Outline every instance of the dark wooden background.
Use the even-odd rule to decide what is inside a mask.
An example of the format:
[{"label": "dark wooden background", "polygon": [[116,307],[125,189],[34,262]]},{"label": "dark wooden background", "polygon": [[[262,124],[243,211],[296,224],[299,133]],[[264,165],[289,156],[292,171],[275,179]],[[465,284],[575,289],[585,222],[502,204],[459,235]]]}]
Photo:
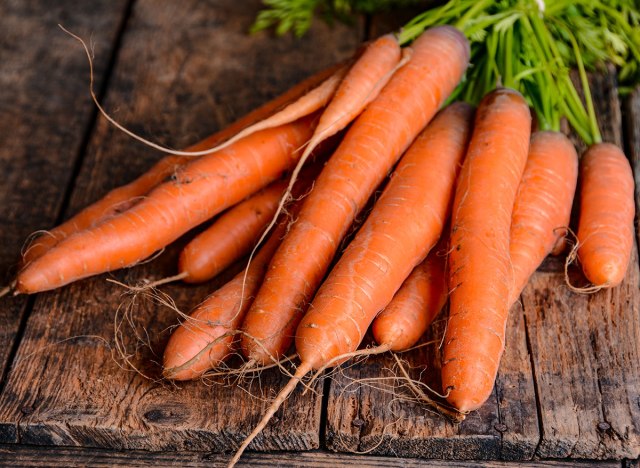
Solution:
[{"label": "dark wooden background", "polygon": [[[0,268],[6,284],[12,277],[25,239],[36,230],[52,227],[111,189],[135,178],[161,156],[107,125],[88,98],[88,66],[80,46],[57,27],[58,23],[92,41],[95,50],[96,90],[109,111],[124,125],[158,142],[178,148],[199,140],[318,70],[349,56],[361,41],[395,28],[416,11],[358,18],[352,26],[315,24],[305,39],[246,34],[261,2],[229,0],[96,0],[91,2],[6,0],[0,3],[0,215],[1,223]],[[417,405],[401,400],[402,391],[373,381],[358,385],[353,380],[392,377],[393,359],[381,356],[342,370],[314,383],[312,392],[297,391],[254,444],[245,461],[248,465],[313,466],[439,466],[421,459],[475,460],[457,466],[503,466],[503,462],[478,460],[515,460],[534,466],[581,464],[577,460],[600,460],[601,466],[637,465],[640,448],[640,298],[637,250],[623,286],[587,296],[573,294],[565,287],[559,260],[544,263],[511,313],[507,348],[491,400],[457,427]],[[148,264],[83,281],[51,293],[0,299],[0,465],[171,465],[200,466],[221,464],[257,422],[267,403],[286,379],[277,372],[267,372],[239,388],[212,381],[172,385],[159,380],[158,358],[177,315],[173,310],[140,298],[122,332],[138,373],[123,365],[114,350],[114,318],[132,298],[106,278],[131,283],[173,275],[178,249],[176,245]],[[621,103],[616,92],[615,73],[608,71],[592,78],[604,137],[624,146],[640,178],[640,91]],[[436,386],[438,346],[429,346],[404,356],[416,376]],[[212,284],[196,287],[170,285],[163,289],[186,311],[233,273],[228,271]],[[440,322],[425,340],[439,337],[444,326]]]}]

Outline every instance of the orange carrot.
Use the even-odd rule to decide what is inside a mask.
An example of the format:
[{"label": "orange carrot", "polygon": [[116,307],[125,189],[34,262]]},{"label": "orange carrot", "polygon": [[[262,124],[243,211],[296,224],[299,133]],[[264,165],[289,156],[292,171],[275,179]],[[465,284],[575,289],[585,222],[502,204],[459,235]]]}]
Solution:
[{"label": "orange carrot", "polygon": [[[153,188],[176,171],[179,167],[193,160],[187,156],[176,156],[170,155],[157,162],[149,171],[130,183],[114,189],[101,199],[81,211],[65,222],[35,238],[25,250],[22,260],[23,265],[30,263],[59,242],[69,236],[99,223],[126,210],[136,203]],[[302,81],[286,92],[261,106],[222,130],[185,149],[186,152],[202,151],[230,138],[245,128],[266,118],[284,106],[307,94],[311,90],[345,67],[340,64],[328,68]]]},{"label": "orange carrot", "polygon": [[305,201],[299,217],[272,260],[265,280],[242,327],[252,338],[242,336],[243,351],[248,358],[260,363],[268,362],[284,354],[292,341],[294,332],[308,301],[317,288],[349,226],[393,165],[419,132],[425,126],[460,80],[468,63],[469,54],[468,43],[460,32],[450,27],[438,27],[425,32],[413,45],[413,54],[408,63],[398,70],[378,96],[355,121],[320,175],[312,191]]},{"label": "orange carrot", "polygon": [[[422,261],[440,237],[450,208],[456,177],[467,145],[473,112],[472,107],[458,102],[441,112],[414,143],[400,161],[390,181],[365,222],[316,294],[308,312],[299,324],[296,334],[296,349],[301,361],[294,376],[276,398],[259,424],[244,442],[232,460],[232,465],[252,439],[262,428],[302,377],[312,370],[321,368],[330,363],[335,366],[344,360],[343,356],[357,349],[376,314],[387,305],[415,266]],[[455,30],[438,28],[424,33],[416,44],[414,57],[419,56],[423,38],[431,44],[444,37],[458,41]],[[458,43],[458,60],[464,60],[466,51],[463,43]],[[441,41],[436,47],[444,47]]]},{"label": "orange carrot", "polygon": [[476,116],[473,134],[459,179],[453,207],[449,266],[450,313],[444,341],[442,373],[442,384],[449,403],[459,410],[465,412],[478,408],[491,394],[504,344],[506,324],[513,278],[509,256],[511,218],[516,194],[525,167],[529,146],[531,123],[530,111],[523,97],[515,91],[508,89],[499,89],[485,96],[480,104]]},{"label": "orange carrot", "polygon": [[581,190],[579,227],[577,235],[579,248],[578,253],[584,274],[590,282],[599,287],[613,287],[619,285],[625,276],[631,256],[634,234],[634,182],[633,175],[629,162],[621,150],[615,145],[607,143],[600,143],[591,146],[581,160]]},{"label": "orange carrot", "polygon": [[182,251],[179,258],[179,275],[185,282],[196,283],[207,281],[215,276],[242,256],[248,253],[276,211],[279,201],[287,185],[285,179],[273,183],[269,186],[225,212],[215,221],[213,225],[193,239]]},{"label": "orange carrot", "polygon": [[524,173],[516,196],[511,223],[510,244],[510,255],[513,272],[513,283],[510,296],[510,305],[515,302],[531,276],[547,255],[552,252],[560,239],[564,239],[569,224],[572,205],[576,187],[578,172],[578,158],[576,150],[570,140],[560,132],[541,131],[533,134],[531,138],[529,153]]},{"label": "orange carrot", "polygon": [[236,333],[261,283],[270,260],[286,231],[289,221],[286,219],[281,221],[249,265],[247,271],[240,272],[230,281],[205,299],[191,314],[189,318],[174,331],[164,352],[163,373],[165,378],[176,380],[188,380],[198,378],[207,371],[220,365],[235,351]]},{"label": "orange carrot", "polygon": [[415,141],[400,161],[387,186],[365,222],[316,294],[309,311],[301,321],[296,334],[296,348],[302,362],[315,368],[319,359],[321,364],[336,356],[355,351],[376,314],[390,303],[394,295],[411,272],[426,256],[439,239],[449,214],[455,182],[466,149],[474,109],[463,103],[456,103],[442,111]]},{"label": "orange carrot", "polygon": [[378,95],[380,91],[389,80],[400,61],[401,55],[401,49],[395,36],[389,34],[379,38],[368,46],[340,84],[329,104],[322,114],[311,140],[307,146],[306,153],[310,153],[315,146],[321,141],[343,129]]},{"label": "orange carrot", "polygon": [[415,345],[445,305],[448,297],[445,260],[447,240],[444,236],[423,262],[416,266],[412,272],[402,285],[386,308],[376,317],[372,324],[372,332],[376,341],[380,345],[386,345],[391,351],[400,351],[408,349]]},{"label": "orange carrot", "polygon": [[406,63],[410,54],[405,51],[404,59],[400,61],[402,53],[397,40],[394,35],[386,35],[369,44],[342,81],[331,101],[321,115],[318,124],[299,161],[293,171],[290,182],[271,222],[258,242],[259,245],[267,233],[271,228],[289,197],[293,186],[306,161],[321,143],[341,131],[375,98],[397,69]]},{"label": "orange carrot", "polygon": [[388,34],[379,38],[368,46],[341,82],[329,104],[323,112],[317,126],[300,159],[292,175],[291,183],[295,182],[298,174],[306,160],[320,142],[344,129],[371,101],[375,99],[398,67],[404,65],[408,59],[410,53],[405,53],[405,60],[400,61],[402,52],[395,35]]},{"label": "orange carrot", "polygon": [[[245,270],[237,275],[228,283],[205,299],[192,313],[189,319],[176,329],[169,341],[164,354],[164,369],[163,373],[166,378],[177,380],[185,380],[197,378],[208,370],[218,366],[236,350],[238,329],[264,277],[269,261],[280,244],[292,219],[296,216],[301,205],[301,198],[305,195],[321,168],[321,164],[316,163],[305,170],[295,185],[293,193],[297,200],[288,206],[286,213],[280,216],[277,226],[270,234],[269,238],[249,264]],[[281,184],[279,196],[285,184]],[[279,198],[273,201],[274,208]]]},{"label": "orange carrot", "polygon": [[180,169],[174,179],[159,186],[140,202],[127,211],[100,224],[68,238],[29,265],[18,274],[15,293],[31,293],[53,289],[79,279],[135,264],[151,255],[194,227],[273,181],[294,164],[299,156],[297,150],[310,136],[316,116],[310,116],[294,123],[253,134],[224,150],[196,160]]}]

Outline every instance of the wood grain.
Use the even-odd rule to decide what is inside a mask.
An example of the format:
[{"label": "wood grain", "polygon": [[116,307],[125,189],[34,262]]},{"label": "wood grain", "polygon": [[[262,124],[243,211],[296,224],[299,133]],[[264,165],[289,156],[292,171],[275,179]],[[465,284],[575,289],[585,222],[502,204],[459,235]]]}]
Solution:
[{"label": "wood grain", "polygon": [[[321,452],[264,454],[250,452],[242,459],[245,466],[441,466],[443,462],[397,456],[445,458],[455,467],[501,467],[514,465],[481,459],[529,460],[533,457],[563,458],[558,461],[527,461],[517,466],[637,466],[637,461],[580,463],[564,457],[595,459],[636,459],[640,453],[640,299],[637,250],[623,286],[589,296],[577,296],[566,289],[559,259],[546,260],[511,312],[506,348],[492,397],[483,408],[456,426],[406,398],[407,390],[396,382],[387,388],[395,361],[382,355],[336,373],[329,385],[325,432],[321,433],[322,380],[304,397],[299,389],[252,445],[253,450],[310,450],[325,445],[333,451],[368,452],[366,456]],[[31,299],[3,299],[0,314],[0,364],[5,364],[22,315],[30,302],[34,306],[0,399],[0,443],[0,464],[7,466],[79,465],[84,466],[224,466],[228,457],[210,453],[231,450],[246,436],[285,379],[277,372],[269,372],[237,389],[218,381],[172,385],[159,381],[159,359],[170,328],[177,321],[175,311],[139,297],[122,332],[131,360],[149,379],[134,372],[113,352],[114,316],[119,306],[134,300],[123,289],[104,281],[108,277],[130,283],[174,274],[179,243],[149,264],[89,280]],[[0,43],[0,161],[3,165],[0,210],[6,220],[0,263],[7,270],[16,260],[25,235],[58,219],[78,161],[82,159],[66,216],[141,173],[161,156],[123,136],[100,118],[92,130],[92,107],[86,95],[86,62],[80,50],[54,28],[58,21],[87,37],[94,31],[98,77],[102,78],[126,8],[125,2],[94,2],[86,6],[60,1],[53,7],[35,2],[5,2],[0,5],[0,26],[9,33]],[[245,34],[259,5],[258,0],[237,3],[230,0],[179,2],[139,0],[135,5],[107,92],[106,106],[121,122],[150,138],[173,147],[182,147],[203,137],[310,74],[349,55],[363,35],[363,23],[355,29],[315,24],[306,40]],[[621,144],[621,116],[612,73],[592,81],[605,138]],[[438,339],[444,329],[441,321],[425,339],[437,344],[402,355],[415,379],[439,389]],[[636,91],[627,105],[626,142],[638,181],[640,174],[640,91]],[[198,287],[173,285],[164,288],[185,311],[234,272],[228,271],[210,285]],[[373,37],[398,27],[398,20],[385,15],[370,20],[369,34]],[[571,278],[580,282],[580,273],[574,269]],[[353,383],[366,378],[366,386]]]},{"label": "wood grain", "polygon": [[[636,458],[640,453],[640,339],[640,295],[637,250],[634,246],[633,258],[626,278],[621,286],[589,295],[571,293],[565,285],[564,274],[560,269],[548,269],[535,275],[522,296],[540,406],[542,436],[537,453],[539,457],[609,459]],[[610,70],[608,74],[592,78],[591,86],[604,140],[620,144],[622,140],[620,106],[615,89],[615,76]],[[571,282],[584,284],[584,278],[575,267],[570,274]]]},{"label": "wood grain", "polygon": [[[0,2],[0,28],[2,35],[0,42],[0,165],[0,216],[2,220],[2,242],[0,246],[0,283],[3,287],[13,279],[26,238],[37,230],[50,228],[60,214],[69,185],[72,181],[75,166],[85,143],[85,135],[93,123],[95,111],[88,94],[88,70],[86,58],[76,42],[58,28],[57,22],[83,35],[96,34],[95,50],[98,55],[95,64],[97,89],[102,85],[108,62],[114,48],[119,28],[126,14],[127,0],[86,2],[58,1],[54,4],[41,0],[29,2],[12,0]],[[4,378],[8,360],[23,316],[28,313],[28,299],[4,297],[0,302],[0,383]]]},{"label": "wood grain", "polygon": [[[407,401],[408,394],[405,382],[401,378],[394,382],[375,380],[400,375],[394,367],[395,360],[388,356],[378,356],[368,359],[366,363],[341,370],[332,377],[327,412],[327,443],[329,448],[336,451],[363,452],[390,455],[446,459],[451,460],[486,459],[526,460],[532,458],[539,439],[536,407],[532,376],[526,344],[523,318],[519,305],[511,313],[507,340],[508,346],[504,356],[493,395],[481,409],[471,414],[461,423],[457,425],[430,411],[423,405]],[[423,348],[400,355],[413,378],[440,392],[440,353],[438,347],[445,327],[442,318],[427,335],[424,343],[431,343]]]},{"label": "wood grain", "polygon": [[[0,465],[28,467],[71,466],[108,467],[116,466],[139,467],[173,467],[177,466],[193,468],[226,466],[226,461],[214,455],[190,452],[168,452],[122,451],[79,448],[18,446],[0,445]],[[316,451],[303,453],[247,453],[236,466],[241,467],[321,468],[330,467],[386,468],[391,467],[416,468],[421,467],[440,467],[444,464],[439,460],[427,460],[392,457],[360,456]],[[561,461],[535,461],[515,464],[507,462],[474,460],[465,462],[451,462],[446,465],[455,468],[561,468],[584,468],[588,467],[605,468],[623,468],[619,462],[585,462],[565,460]]]},{"label": "wood grain", "polygon": [[640,87],[637,87],[632,93],[624,102],[625,117],[624,121],[625,125],[625,148],[628,156],[631,162],[634,175],[634,179],[636,182],[635,192],[636,212],[636,225],[637,241],[640,245],[640,225],[638,222],[640,215],[640,182],[640,152]]},{"label": "wood grain", "polygon": [[[56,292],[39,295],[0,402],[0,438],[3,442],[157,450],[232,450],[251,431],[270,399],[286,380],[279,372],[266,372],[245,389],[201,382],[183,384],[177,388],[157,380],[159,373],[158,361],[170,327],[178,321],[175,311],[139,297],[122,331],[131,362],[150,378],[141,377],[113,355],[114,316],[120,305],[131,303],[132,297],[102,277],[83,281]],[[329,27],[318,23],[305,39],[274,38],[265,33],[251,36],[246,33],[261,3],[226,0],[181,2],[146,0],[136,2],[107,94],[106,107],[122,123],[152,139],[177,147],[196,141],[307,76],[350,55],[359,43],[360,32],[343,26]],[[70,204],[70,214],[110,189],[135,177],[160,156],[119,133],[100,119],[93,135]],[[314,392],[302,397],[297,391],[251,448],[259,450],[306,450],[320,446],[319,435],[322,381],[315,383]],[[110,276],[127,283],[174,274],[178,247],[171,247],[157,260]],[[203,287],[171,286],[165,289],[182,309],[188,310],[223,279]],[[140,333],[136,338],[130,325]]]}]

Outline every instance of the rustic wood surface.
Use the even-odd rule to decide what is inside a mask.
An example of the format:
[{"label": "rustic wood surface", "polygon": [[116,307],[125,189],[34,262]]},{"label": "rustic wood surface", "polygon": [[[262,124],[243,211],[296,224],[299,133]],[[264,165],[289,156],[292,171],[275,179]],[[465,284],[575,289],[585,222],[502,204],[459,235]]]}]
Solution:
[{"label": "rustic wood surface", "polygon": [[[55,463],[59,466],[73,466],[108,467],[122,465],[130,467],[173,467],[177,466],[193,468],[226,466],[225,460],[214,454],[206,454],[194,452],[168,452],[124,451],[78,448],[25,446],[17,445],[0,445],[0,466],[45,467]],[[395,457],[391,459],[387,457],[363,456],[312,451],[293,453],[249,453],[235,466],[242,467],[314,468],[336,467],[379,468],[401,467],[408,468],[443,466],[442,461],[434,461]],[[619,462],[607,461],[588,461],[563,460],[561,461],[535,461],[518,464],[518,468],[585,468],[591,466],[598,468],[628,468]],[[514,465],[508,462],[492,461],[447,462],[447,466],[455,468],[506,468]]]},{"label": "rustic wood surface", "polygon": [[[78,44],[56,30],[57,21],[88,38],[92,32],[96,43],[97,86],[114,116],[134,130],[174,148],[200,139],[316,71],[349,55],[366,35],[375,36],[397,27],[398,19],[388,15],[361,20],[353,28],[316,24],[304,40],[245,34],[260,3],[227,0],[179,2],[146,0],[120,1],[83,6],[58,0],[55,7],[14,1],[0,4],[0,27],[11,32],[0,44],[3,65],[0,70],[0,209],[4,220],[0,263],[9,278],[27,234],[52,225],[144,171],[159,155],[126,137],[99,118],[87,97],[87,62]],[[640,299],[637,250],[623,286],[589,296],[571,294],[564,285],[561,261],[546,261],[511,312],[506,350],[491,400],[457,426],[408,399],[408,390],[392,380],[397,371],[393,357],[380,356],[341,370],[314,384],[314,392],[296,392],[252,446],[252,450],[323,450],[304,453],[247,454],[246,466],[437,466],[441,463],[397,457],[423,457],[461,460],[452,466],[507,467],[506,463],[479,460],[530,460],[535,457],[565,459],[557,462],[534,461],[519,466],[585,466],[568,458],[623,460],[640,456]],[[183,466],[223,465],[227,457],[210,453],[231,450],[250,432],[272,396],[286,380],[278,371],[266,372],[240,389],[213,381],[174,385],[160,382],[158,360],[177,313],[146,298],[138,297],[131,322],[120,322],[130,360],[145,376],[130,370],[114,350],[114,314],[121,318],[134,297],[105,279],[110,278],[130,284],[174,274],[178,248],[174,246],[153,262],[29,298],[3,298],[0,302],[0,444],[0,466],[80,465]],[[427,337],[423,348],[400,356],[413,377],[439,390],[439,341],[444,325],[441,321]],[[598,111],[607,140],[622,143],[621,115],[612,74],[595,81]],[[625,105],[625,143],[640,178],[640,90]],[[173,285],[165,288],[182,310],[192,307],[216,284],[198,287]],[[595,466],[633,466],[634,462],[616,461]],[[218,285],[234,273],[230,270],[216,280]],[[326,451],[367,452],[360,456]],[[572,270],[572,280],[581,281],[579,272]],[[141,452],[136,449],[183,452]]]},{"label": "rustic wood surface", "polygon": [[[15,273],[25,239],[36,230],[50,227],[57,221],[66,204],[76,167],[85,149],[87,139],[95,120],[95,110],[86,92],[87,78],[86,58],[80,54],[69,54],[70,38],[58,28],[57,23],[62,23],[70,29],[84,35],[95,32],[96,69],[97,75],[96,89],[100,90],[104,84],[103,76],[109,74],[109,68],[127,9],[127,2],[106,0],[79,4],[69,1],[47,2],[42,0],[30,2],[12,0],[0,2],[0,58],[0,164],[2,169],[0,189],[0,218],[2,222],[2,242],[0,246],[0,281],[6,285]],[[5,297],[0,305],[0,383],[4,377],[25,312],[33,303],[26,297],[13,298]]]}]

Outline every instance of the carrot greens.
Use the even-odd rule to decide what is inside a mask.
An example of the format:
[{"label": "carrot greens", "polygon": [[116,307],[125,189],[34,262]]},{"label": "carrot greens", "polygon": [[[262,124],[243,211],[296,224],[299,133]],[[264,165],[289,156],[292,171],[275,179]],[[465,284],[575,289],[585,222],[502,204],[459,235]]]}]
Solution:
[{"label": "carrot greens", "polygon": [[[561,119],[566,118],[585,143],[592,144],[601,140],[587,86],[586,73],[610,62],[619,67],[620,92],[627,92],[640,78],[640,11],[634,0],[553,0],[451,0],[438,7],[428,9],[411,20],[397,33],[400,45],[407,45],[429,27],[446,24],[455,26],[465,34],[471,45],[471,65],[464,80],[448,101],[462,100],[477,104],[486,93],[498,86],[510,87],[521,92],[535,111],[541,130],[559,130]],[[410,1],[374,0],[311,0],[300,2],[289,0],[265,0],[266,9],[259,14],[253,30],[264,29],[275,25],[279,34],[292,30],[300,36],[309,28],[314,10],[325,16],[342,18],[353,13],[373,13],[385,8],[405,6]],[[570,78],[571,68],[577,68],[585,98],[584,103]],[[306,14],[304,23],[297,19],[303,10]]]}]

